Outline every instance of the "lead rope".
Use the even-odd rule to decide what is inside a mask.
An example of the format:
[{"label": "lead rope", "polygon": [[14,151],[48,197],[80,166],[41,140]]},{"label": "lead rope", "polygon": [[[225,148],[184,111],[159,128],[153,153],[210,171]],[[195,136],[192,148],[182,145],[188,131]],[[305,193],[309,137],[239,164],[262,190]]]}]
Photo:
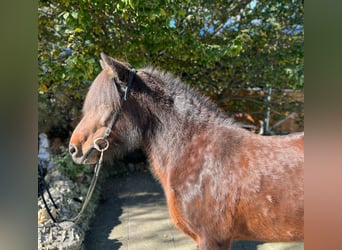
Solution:
[{"label": "lead rope", "polygon": [[58,209],[58,207],[55,202],[49,190],[49,187],[44,178],[44,172],[43,167],[39,161],[38,166],[38,196],[42,198],[45,208],[53,222],[56,223],[56,221],[52,214],[50,209],[48,206],[44,196],[44,190],[46,190],[49,197],[55,209]]},{"label": "lead rope", "polygon": [[81,217],[84,210],[88,204],[95,188],[98,178],[100,170],[102,166],[103,154],[104,151],[101,151],[99,162],[96,164],[93,177],[89,188],[85,199],[82,207],[78,215],[71,219],[69,220],[75,223],[77,223]]},{"label": "lead rope", "polygon": [[[62,222],[68,221],[70,222],[77,223],[81,217],[84,211],[90,200],[96,185],[101,167],[102,167],[103,157],[103,152],[107,150],[109,146],[109,141],[105,138],[101,137],[94,140],[94,148],[100,152],[100,157],[98,163],[95,165],[94,174],[92,179],[87,193],[82,207],[79,213],[73,218],[63,221]],[[105,146],[101,147],[96,143],[101,140],[105,142]]]}]

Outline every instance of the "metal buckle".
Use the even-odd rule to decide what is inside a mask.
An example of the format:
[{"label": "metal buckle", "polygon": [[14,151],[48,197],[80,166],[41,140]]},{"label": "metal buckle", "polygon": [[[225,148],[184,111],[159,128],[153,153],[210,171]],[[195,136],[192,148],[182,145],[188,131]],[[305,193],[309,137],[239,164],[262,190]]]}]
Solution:
[{"label": "metal buckle", "polygon": [[[108,140],[102,137],[98,137],[100,138],[96,138],[93,143],[94,147],[94,148],[100,152],[102,152],[108,149],[109,148],[109,144]],[[104,146],[102,146],[98,143],[102,143],[100,142],[105,143]]]}]

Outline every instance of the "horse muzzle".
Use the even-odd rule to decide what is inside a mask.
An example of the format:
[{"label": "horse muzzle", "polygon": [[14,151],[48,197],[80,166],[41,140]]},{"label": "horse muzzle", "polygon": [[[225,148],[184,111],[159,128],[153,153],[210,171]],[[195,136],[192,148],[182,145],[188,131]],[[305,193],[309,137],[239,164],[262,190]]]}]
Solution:
[{"label": "horse muzzle", "polygon": [[98,162],[99,154],[97,150],[96,151],[94,147],[89,148],[86,152],[87,153],[83,154],[81,149],[80,149],[76,146],[72,144],[70,144],[69,147],[69,152],[71,156],[73,161],[77,164],[81,164],[90,165],[95,164]]},{"label": "horse muzzle", "polygon": [[109,148],[109,141],[104,137],[97,137],[93,142],[93,144],[89,149],[85,150],[86,154],[83,154],[82,149],[81,147],[76,147],[78,146],[71,143],[69,145],[69,152],[71,155],[74,162],[78,164],[88,164],[86,165],[96,164],[103,153],[105,151]]}]

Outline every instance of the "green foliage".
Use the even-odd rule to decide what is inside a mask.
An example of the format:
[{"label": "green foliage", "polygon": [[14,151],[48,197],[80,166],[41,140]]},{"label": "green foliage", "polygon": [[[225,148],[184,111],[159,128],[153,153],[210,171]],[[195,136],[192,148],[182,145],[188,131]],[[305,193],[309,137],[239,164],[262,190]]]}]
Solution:
[{"label": "green foliage", "polygon": [[76,175],[80,173],[90,173],[91,171],[90,167],[85,165],[76,165],[73,161],[68,151],[65,147],[60,147],[61,153],[55,156],[53,156],[53,161],[58,167],[59,172],[64,175],[69,177],[71,179],[75,179]]},{"label": "green foliage", "polygon": [[[53,120],[57,124],[64,124],[72,122],[77,118],[86,92],[90,84],[100,69],[98,61],[99,55],[102,51],[117,58],[128,61],[136,67],[140,67],[151,64],[179,75],[186,82],[210,97],[230,114],[237,112],[249,112],[253,115],[265,112],[265,102],[262,98],[256,102],[253,98],[236,96],[237,90],[245,90],[252,87],[273,87],[282,97],[281,90],[288,89],[303,91],[304,85],[304,3],[300,0],[287,1],[251,0],[243,1],[233,0],[225,1],[153,0],[149,1],[131,0],[105,1],[101,0],[61,1],[40,0],[38,12],[39,16],[39,40],[38,47],[39,79],[38,88],[40,99],[48,109],[41,113],[40,120],[50,119],[58,114],[66,114]],[[284,110],[284,105],[272,103],[272,114],[278,114],[282,117],[289,111],[302,111],[298,102]],[[282,102],[289,102],[284,95]]]}]

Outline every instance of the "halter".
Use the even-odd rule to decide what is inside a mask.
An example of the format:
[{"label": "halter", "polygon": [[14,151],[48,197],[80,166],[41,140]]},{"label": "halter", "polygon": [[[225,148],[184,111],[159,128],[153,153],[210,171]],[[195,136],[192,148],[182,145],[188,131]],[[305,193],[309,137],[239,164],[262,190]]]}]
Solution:
[{"label": "halter", "polygon": [[[119,109],[113,116],[107,127],[103,136],[98,138],[94,139],[93,146],[96,150],[100,152],[100,157],[98,162],[95,166],[93,178],[92,179],[85,199],[82,207],[78,215],[73,218],[56,223],[56,219],[52,216],[51,212],[45,201],[43,194],[44,190],[40,192],[44,202],[46,210],[53,221],[61,227],[60,223],[65,222],[70,222],[77,223],[81,217],[85,209],[88,204],[96,185],[100,170],[102,166],[103,157],[103,153],[109,148],[109,143],[107,139],[111,132],[113,127],[117,121],[119,116],[120,111]],[[120,101],[120,109],[124,101],[127,101],[136,73],[136,71],[133,67],[130,72],[128,79],[127,86],[122,86],[124,89],[124,93],[123,97]],[[49,196],[52,201],[53,205],[57,208],[52,198],[48,188],[44,180],[44,185],[43,185]]]},{"label": "halter", "polygon": [[[94,142],[94,148],[101,152],[101,148],[97,143],[97,141],[103,140],[104,141],[106,146],[104,148],[108,149],[109,145],[107,139],[110,134],[112,130],[112,128],[115,124],[118,118],[120,111],[119,109],[113,116],[110,122],[107,127],[105,132],[103,136],[95,139]],[[124,101],[127,101],[133,82],[134,78],[136,74],[136,70],[134,68],[130,70],[129,78],[128,79],[127,86],[122,86],[123,90],[124,88],[124,93],[123,97],[120,101],[120,109]]]}]

